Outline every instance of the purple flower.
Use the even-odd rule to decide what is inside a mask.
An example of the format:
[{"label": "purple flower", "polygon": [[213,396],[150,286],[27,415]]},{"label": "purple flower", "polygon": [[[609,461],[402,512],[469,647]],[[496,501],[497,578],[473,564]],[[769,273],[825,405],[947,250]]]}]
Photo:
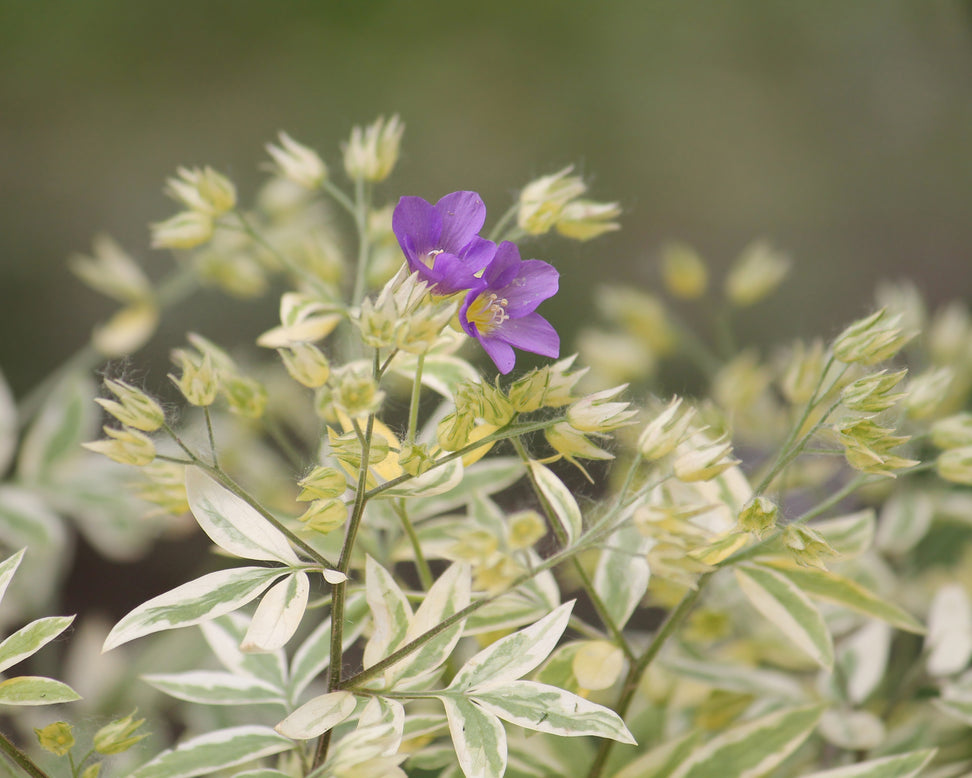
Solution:
[{"label": "purple flower", "polygon": [[446,295],[471,288],[479,282],[474,275],[486,267],[496,252],[496,244],[477,235],[485,220],[486,207],[476,192],[460,191],[443,196],[434,206],[422,198],[414,196],[402,197],[394,210],[392,224],[394,232],[405,255],[410,269],[434,287],[433,292]]},{"label": "purple flower", "polygon": [[538,304],[557,293],[559,274],[550,264],[537,259],[521,260],[517,246],[505,240],[498,246],[495,256],[468,294],[459,314],[460,323],[465,331],[480,342],[501,373],[505,374],[511,371],[515,363],[514,347],[544,356],[555,358],[559,356],[559,336],[550,323],[534,311]]}]

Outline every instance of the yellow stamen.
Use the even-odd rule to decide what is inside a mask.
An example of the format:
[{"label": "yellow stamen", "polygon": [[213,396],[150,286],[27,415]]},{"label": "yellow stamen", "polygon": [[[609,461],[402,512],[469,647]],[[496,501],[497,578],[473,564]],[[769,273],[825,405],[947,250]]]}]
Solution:
[{"label": "yellow stamen", "polygon": [[509,304],[507,299],[498,297],[494,292],[489,294],[480,294],[470,305],[466,313],[466,317],[469,322],[475,325],[480,334],[487,334],[499,326],[509,318],[504,307]]}]

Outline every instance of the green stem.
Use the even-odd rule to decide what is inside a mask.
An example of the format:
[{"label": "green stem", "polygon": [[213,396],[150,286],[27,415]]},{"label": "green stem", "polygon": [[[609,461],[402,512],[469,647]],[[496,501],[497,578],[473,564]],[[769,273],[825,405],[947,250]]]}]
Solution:
[{"label": "green stem", "polygon": [[417,429],[419,408],[422,384],[421,381],[424,364],[425,354],[421,352],[417,358],[414,379],[411,394],[406,442],[410,444],[414,442]]},{"label": "green stem", "polygon": [[211,456],[213,466],[219,468],[218,458],[217,455],[212,420],[209,406],[204,406],[204,413],[207,429]]},{"label": "green stem", "polygon": [[271,437],[281,450],[289,462],[291,466],[299,472],[303,470],[306,464],[302,455],[287,437],[280,425],[278,420],[265,415],[264,418],[264,425]]},{"label": "green stem", "polygon": [[519,204],[514,202],[501,217],[490,233],[489,239],[495,243],[499,243],[503,239],[508,239],[510,237],[502,234],[513,218],[517,215],[519,208]]},{"label": "green stem", "polygon": [[359,305],[365,294],[367,271],[370,249],[367,220],[370,203],[370,191],[363,179],[356,179],[355,184],[354,218],[358,236],[358,254],[354,288],[351,302],[352,306]]},{"label": "green stem", "polygon": [[417,571],[423,587],[427,592],[435,581],[431,570],[422,550],[417,534],[411,521],[408,516],[404,499],[393,500],[393,508],[400,519],[404,530],[409,539],[414,554]]},{"label": "green stem", "polygon": [[283,267],[297,278],[303,279],[314,288],[318,290],[322,289],[322,281],[306,269],[296,264],[265,239],[256,229],[242,212],[234,211],[243,232],[262,248],[273,256]]},{"label": "green stem", "polygon": [[354,219],[356,216],[355,205],[351,199],[340,189],[327,178],[321,183],[321,188],[325,191],[349,213]]},{"label": "green stem", "polygon": [[[689,614],[713,573],[706,573],[699,578],[697,588],[688,590],[679,603],[669,614],[644,653],[630,667],[624,682],[618,702],[614,707],[615,712],[624,720],[645,672],[668,640]],[[588,778],[599,778],[616,741],[604,738],[588,773]]]},{"label": "green stem", "polygon": [[34,778],[49,778],[48,774],[42,770],[2,732],[0,732],[0,750],[28,775]]}]

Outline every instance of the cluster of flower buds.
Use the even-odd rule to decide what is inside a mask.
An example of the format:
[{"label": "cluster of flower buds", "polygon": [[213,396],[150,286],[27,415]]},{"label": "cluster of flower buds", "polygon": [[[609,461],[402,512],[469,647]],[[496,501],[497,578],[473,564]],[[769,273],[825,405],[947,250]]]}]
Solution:
[{"label": "cluster of flower buds", "polygon": [[972,413],[961,412],[936,421],[932,426],[931,431],[932,443],[943,451],[936,460],[936,469],[940,476],[949,482],[972,485]]},{"label": "cluster of flower buds", "polygon": [[123,425],[120,429],[104,426],[107,439],[84,443],[85,448],[104,455],[120,463],[141,467],[152,463],[156,454],[154,442],[144,433],[158,430],[165,422],[165,415],[160,405],[144,392],[122,381],[107,379],[104,384],[117,399],[96,398],[96,402]]},{"label": "cluster of flower buds", "polygon": [[343,526],[348,517],[348,507],[341,498],[347,489],[347,481],[344,473],[334,468],[318,466],[297,483],[302,488],[296,500],[310,503],[309,508],[298,518],[308,529],[324,534]]},{"label": "cluster of flower buds", "polygon": [[455,542],[447,549],[446,554],[452,559],[469,562],[472,572],[472,585],[474,589],[491,593],[497,593],[508,589],[511,582],[526,571],[518,555],[529,553],[533,545],[546,535],[547,528],[541,516],[536,511],[528,510],[512,514],[504,522],[501,518],[491,526],[493,531],[482,528],[466,529],[457,533]]},{"label": "cluster of flower buds", "polygon": [[212,239],[216,219],[236,207],[236,189],[231,181],[211,168],[179,168],[178,177],[170,179],[167,184],[166,193],[186,208],[166,221],[152,225],[152,244],[153,248],[190,249],[201,245]]},{"label": "cluster of flower buds", "polygon": [[383,181],[389,176],[398,160],[401,139],[404,131],[404,126],[396,114],[387,120],[381,116],[373,123],[364,128],[357,126],[353,128],[349,142],[343,146],[345,171],[350,179],[377,182]]},{"label": "cluster of flower buds", "polygon": [[789,272],[791,261],[787,256],[781,253],[764,240],[757,240],[744,249],[727,274],[724,285],[725,296],[736,307],[748,307],[765,298],[777,288]]},{"label": "cluster of flower buds", "polygon": [[825,365],[825,349],[823,341],[819,338],[807,343],[798,340],[782,357],[779,372],[779,388],[786,400],[795,405],[802,405],[811,401],[821,382]]},{"label": "cluster of flower buds", "polygon": [[409,353],[419,354],[428,352],[438,341],[443,330],[454,317],[458,309],[458,300],[431,294],[427,283],[416,273],[408,273],[405,267],[388,282],[375,300],[366,299],[361,303],[360,311],[354,320],[361,332],[362,340],[368,345],[375,348],[396,348]]},{"label": "cluster of flower buds", "polygon": [[568,166],[557,173],[539,178],[527,185],[520,193],[517,220],[519,228],[524,232],[531,235],[543,234],[555,228],[561,235],[578,240],[588,240],[620,227],[615,220],[621,213],[618,203],[601,203],[581,198],[588,190],[581,177],[571,175],[574,166]]},{"label": "cluster of flower buds", "polygon": [[678,242],[665,245],[661,253],[661,275],[665,287],[674,297],[685,300],[695,300],[704,296],[707,290],[709,274],[707,266],[698,253],[692,247]]},{"label": "cluster of flower buds", "polygon": [[191,404],[205,407],[213,404],[220,393],[226,398],[229,410],[234,414],[248,418],[260,418],[265,411],[268,397],[266,390],[258,381],[243,375],[231,357],[223,350],[207,339],[195,333],[191,333],[187,336],[194,349],[177,349],[172,352],[173,361],[180,365],[182,371],[179,377],[170,373],[169,377]]},{"label": "cluster of flower buds", "polygon": [[712,505],[700,499],[700,495],[689,486],[676,489],[660,487],[653,491],[647,502],[636,509],[633,519],[635,525],[641,534],[654,541],[647,556],[652,575],[682,587],[696,588],[699,575],[712,569],[710,565],[701,560],[702,552],[712,543],[713,535],[706,527],[692,520],[712,510]]},{"label": "cluster of flower buds", "polygon": [[327,167],[316,151],[299,143],[284,132],[279,132],[279,146],[269,144],[265,147],[273,160],[273,170],[277,176],[308,190],[317,190],[326,179],[328,174]]},{"label": "cluster of flower buds", "polygon": [[851,324],[835,340],[833,346],[834,357],[841,362],[871,365],[890,359],[913,337],[913,333],[903,330],[901,323],[901,314],[890,316],[882,309],[867,317]]},{"label": "cluster of flower buds", "polygon": [[900,446],[908,441],[910,437],[893,435],[895,430],[878,426],[871,418],[862,418],[838,423],[834,428],[843,447],[846,460],[853,468],[866,473],[895,477],[895,471],[917,465],[918,461],[904,458],[891,453],[891,450]]}]

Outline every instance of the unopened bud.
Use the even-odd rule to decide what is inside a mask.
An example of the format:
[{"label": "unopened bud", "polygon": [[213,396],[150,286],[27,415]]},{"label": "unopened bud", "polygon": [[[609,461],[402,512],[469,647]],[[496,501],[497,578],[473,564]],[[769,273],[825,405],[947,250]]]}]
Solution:
[{"label": "unopened bud", "polygon": [[951,367],[943,367],[929,370],[913,378],[908,385],[908,392],[904,404],[907,414],[915,419],[924,419],[935,415],[948,397],[948,391],[955,374]]},{"label": "unopened bud", "polygon": [[183,249],[191,249],[199,246],[210,240],[213,236],[214,228],[212,217],[208,214],[197,211],[183,211],[164,221],[151,225],[152,240],[151,244],[153,248]]},{"label": "unopened bud", "polygon": [[454,412],[448,415],[441,420],[437,428],[437,442],[444,451],[457,451],[469,443],[471,433],[475,424],[475,418],[471,414]]},{"label": "unopened bud", "polygon": [[348,517],[348,507],[341,499],[332,498],[313,501],[304,513],[298,518],[308,529],[325,534],[333,531],[343,526]]},{"label": "unopened bud", "polygon": [[265,411],[268,399],[266,390],[259,382],[247,377],[236,375],[222,376],[221,387],[227,399],[229,410],[233,413],[246,418],[255,419],[262,417]]},{"label": "unopened bud", "polygon": [[544,404],[544,397],[549,379],[549,367],[544,367],[539,369],[535,369],[522,376],[511,384],[507,393],[508,398],[516,413],[527,413],[540,409]]},{"label": "unopened bud", "polygon": [[166,193],[192,211],[212,217],[216,217],[233,209],[236,203],[236,189],[229,179],[207,166],[206,168],[178,168],[179,178],[168,179]]},{"label": "unopened bud", "polygon": [[539,178],[527,185],[520,193],[517,221],[520,228],[528,234],[536,235],[545,233],[552,229],[560,218],[563,210],[567,203],[585,194],[586,188],[580,176],[570,176],[574,166],[568,166],[557,173]]},{"label": "unopened bud", "polygon": [[574,354],[546,367],[548,373],[546,390],[543,396],[543,406],[548,407],[561,407],[569,404],[576,399],[573,394],[573,389],[580,379],[588,372],[589,368],[585,368],[571,372],[572,366],[578,355]]},{"label": "unopened bud", "polygon": [[733,466],[738,465],[740,461],[732,457],[732,443],[724,436],[718,439],[700,447],[680,455],[674,461],[673,468],[676,478],[684,482],[706,481],[710,480]]},{"label": "unopened bud", "polygon": [[690,407],[682,407],[682,398],[674,397],[666,408],[659,413],[645,428],[639,439],[638,445],[642,456],[649,460],[657,460],[673,451],[689,434],[695,421],[695,409]]},{"label": "unopened bud", "polygon": [[972,445],[972,413],[962,412],[936,421],[931,428],[931,439],[933,444],[939,448],[944,449],[960,448]]},{"label": "unopened bud", "polygon": [[593,640],[584,642],[574,655],[572,662],[572,671],[580,686],[584,689],[595,691],[609,688],[619,679],[624,667],[624,655],[620,648],[607,640]]},{"label": "unopened bud", "polygon": [[908,370],[904,369],[890,374],[883,370],[875,374],[863,377],[846,386],[841,393],[841,402],[847,409],[868,413],[874,413],[884,411],[891,407],[900,399],[905,396],[902,392],[891,394],[891,390],[906,376]]},{"label": "unopened bud", "polygon": [[317,466],[297,484],[303,488],[296,500],[301,501],[309,501],[319,499],[328,499],[341,496],[347,490],[347,482],[344,473],[333,467]]},{"label": "unopened bud", "polygon": [[215,400],[219,390],[219,380],[210,355],[206,353],[200,358],[196,358],[184,350],[180,349],[173,352],[173,358],[181,364],[182,374],[179,378],[171,374],[168,376],[176,385],[190,404],[197,406],[210,406]]},{"label": "unopened bud", "polygon": [[942,452],[936,461],[936,469],[940,477],[949,482],[967,485],[972,485],[972,446],[965,446],[958,448],[953,448]]},{"label": "unopened bud", "polygon": [[770,500],[762,496],[757,496],[745,505],[739,515],[738,520],[739,527],[744,531],[752,533],[761,538],[769,531],[775,528],[779,511],[778,506]]},{"label": "unopened bud", "polygon": [[282,131],[279,135],[280,146],[269,144],[265,147],[275,162],[275,170],[278,175],[309,190],[318,189],[327,177],[327,168],[318,154],[314,150],[299,143]]},{"label": "unopened bud", "polygon": [[160,428],[165,421],[164,412],[157,402],[140,390],[124,382],[110,379],[105,381],[105,385],[121,402],[100,398],[94,400],[125,426],[144,431],[154,431]]},{"label": "unopened bud", "polygon": [[314,409],[317,416],[329,424],[334,424],[338,422],[338,413],[333,401],[333,391],[331,387],[325,384],[316,390],[314,400]]},{"label": "unopened bud", "polygon": [[694,300],[704,296],[708,285],[708,269],[701,257],[692,247],[682,243],[670,243],[663,248],[661,259],[661,275],[666,288],[673,296],[686,300]]},{"label": "unopened bud", "polygon": [[318,388],[326,383],[330,375],[330,363],[322,351],[312,344],[295,342],[290,347],[277,349],[289,374],[302,385],[309,388]]},{"label": "unopened bud", "polygon": [[359,126],[354,127],[349,141],[343,148],[345,170],[350,179],[377,182],[385,180],[390,174],[398,159],[401,138],[404,131],[404,126],[396,114],[386,121],[383,117],[379,117],[375,122],[363,129]]},{"label": "unopened bud", "polygon": [[542,517],[536,511],[526,510],[512,515],[509,519],[508,543],[511,549],[516,550],[526,549],[531,547],[547,534],[547,527]]},{"label": "unopened bud", "polygon": [[142,433],[129,428],[116,429],[105,426],[103,430],[109,439],[83,443],[83,448],[102,454],[119,463],[140,467],[151,463],[155,458],[156,453],[154,444],[151,439]]},{"label": "unopened bud", "polygon": [[289,346],[295,343],[306,343],[318,341],[330,334],[338,325],[344,317],[334,307],[304,294],[290,292],[282,295],[280,306],[281,325],[262,334],[257,340],[258,345],[269,348],[277,348]]},{"label": "unopened bud", "polygon": [[903,332],[900,326],[900,316],[889,316],[883,309],[850,325],[834,341],[833,349],[835,358],[844,363],[860,363],[866,365],[876,364],[892,357],[912,338],[912,334]]},{"label": "unopened bud", "polygon": [[633,423],[632,418],[637,415],[637,411],[628,409],[630,403],[609,401],[625,390],[628,386],[624,384],[586,396],[568,408],[566,416],[571,426],[583,432],[604,432]]},{"label": "unopened bud", "polygon": [[824,367],[824,344],[819,338],[808,344],[798,340],[793,346],[786,360],[780,380],[780,388],[785,398],[794,405],[801,405],[810,401],[820,381]]},{"label": "unopened bud", "polygon": [[608,232],[620,229],[620,225],[615,220],[621,213],[621,209],[618,203],[606,202],[597,202],[589,200],[579,199],[566,203],[563,207],[556,222],[556,231],[563,236],[574,240],[585,241],[590,240]]},{"label": "unopened bud", "polygon": [[159,320],[159,311],[154,301],[148,299],[125,306],[115,313],[107,322],[94,327],[91,339],[92,346],[105,357],[114,358],[125,356],[141,348],[155,333]]},{"label": "unopened bud", "polygon": [[965,302],[953,301],[937,313],[932,322],[928,332],[928,347],[934,363],[945,365],[967,364],[972,352],[972,318]]},{"label": "unopened bud", "polygon": [[713,380],[712,391],[713,397],[720,407],[728,411],[743,411],[752,407],[769,385],[771,377],[766,368],[760,364],[759,357],[755,350],[747,349],[735,357],[720,369]]},{"label": "unopened bud", "polygon": [[72,732],[73,726],[65,722],[54,722],[41,729],[35,728],[34,731],[39,743],[45,750],[58,756],[63,756],[67,754],[76,742]]},{"label": "unopened bud", "polygon": [[798,564],[820,568],[824,568],[823,559],[837,556],[838,552],[816,531],[803,525],[792,525],[785,526],[782,537],[783,544]]},{"label": "unopened bud", "polygon": [[765,298],[777,288],[789,271],[791,263],[789,258],[775,249],[767,241],[759,240],[746,247],[730,270],[725,281],[725,293],[730,302],[739,307],[747,307]]},{"label": "unopened bud", "polygon": [[412,442],[403,444],[399,454],[399,463],[402,469],[407,473],[413,476],[418,476],[428,471],[434,465],[434,458],[428,446]]},{"label": "unopened bud", "polygon": [[93,741],[94,748],[99,753],[106,755],[112,755],[122,753],[130,748],[148,735],[149,733],[135,735],[136,730],[144,723],[145,719],[132,720],[136,710],[132,713],[121,719],[113,721],[96,732]]},{"label": "unopened bud", "polygon": [[352,418],[359,418],[374,413],[380,408],[385,396],[385,392],[379,390],[375,379],[370,375],[358,372],[346,367],[334,376],[332,401],[335,407]]},{"label": "unopened bud", "polygon": [[576,429],[567,422],[561,422],[545,429],[544,434],[551,447],[569,461],[573,463],[577,459],[602,460],[614,459],[614,455],[590,441],[586,434]]},{"label": "unopened bud", "polygon": [[129,303],[141,301],[151,297],[152,292],[149,280],[128,253],[123,250],[119,244],[107,235],[97,235],[93,242],[93,253],[92,257],[77,255],[69,260],[71,270],[89,286],[97,291],[122,303]]}]

